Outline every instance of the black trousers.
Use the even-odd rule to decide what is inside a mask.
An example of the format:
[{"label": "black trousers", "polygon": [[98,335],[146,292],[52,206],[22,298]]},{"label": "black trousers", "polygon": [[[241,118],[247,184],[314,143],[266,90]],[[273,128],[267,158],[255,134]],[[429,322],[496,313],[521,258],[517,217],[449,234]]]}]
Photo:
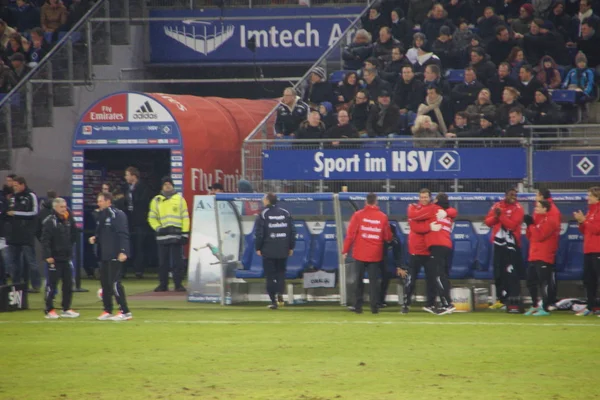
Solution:
[{"label": "black trousers", "polygon": [[112,314],[113,310],[113,304],[112,297],[114,296],[119,307],[122,313],[129,313],[130,311],[127,304],[125,291],[121,283],[122,263],[116,260],[109,261],[102,261],[100,265],[100,277],[103,294],[102,298],[104,307],[104,311]]},{"label": "black trousers", "polygon": [[364,275],[366,270],[369,279],[370,297],[370,306],[372,312],[377,312],[378,308],[378,303],[380,300],[380,293],[381,283],[379,282],[380,266],[381,262],[368,262],[357,260],[355,260],[357,273],[356,279],[355,302],[355,306],[356,310],[362,310],[364,301],[363,297],[364,293]]},{"label": "black trousers", "polygon": [[410,255],[408,270],[408,274],[404,281],[404,295],[403,302],[405,306],[411,306],[413,296],[415,292],[417,277],[422,267],[424,267],[426,279],[426,298],[427,296],[426,304],[429,308],[435,306],[435,300],[437,293],[435,277],[435,272],[432,268],[431,264],[429,261],[430,256],[422,255]]},{"label": "black trousers", "polygon": [[4,257],[4,251],[0,251],[0,285],[5,285],[7,281],[7,271],[5,266]]},{"label": "black trousers", "polygon": [[587,307],[591,312],[596,306],[597,298],[596,300],[598,285],[598,280],[600,276],[600,253],[591,253],[587,254],[584,254],[584,275],[583,279],[587,294]]},{"label": "black trousers", "polygon": [[182,279],[183,251],[182,245],[178,243],[173,244],[158,244],[159,272],[159,278],[160,286],[164,288],[168,288],[169,272],[170,270],[172,272],[173,280],[175,287],[178,288],[182,286]]},{"label": "black trousers", "polygon": [[494,257],[493,261],[495,285],[497,293],[497,299],[506,304],[509,297],[515,299],[520,297],[520,278],[519,273],[522,266],[521,253],[520,248],[517,247],[516,250],[509,250],[502,246],[495,245],[494,250]]},{"label": "black trousers", "polygon": [[54,309],[54,299],[59,279],[62,281],[62,309],[65,311],[71,308],[73,284],[73,278],[71,266],[69,261],[58,261],[53,265],[48,265],[48,274],[45,293],[46,313]]},{"label": "black trousers", "polygon": [[274,258],[263,258],[263,268],[265,273],[266,283],[266,289],[272,303],[275,303],[277,299],[276,294],[283,295],[285,288],[285,277],[287,262],[287,258],[276,259]]},{"label": "black trousers", "polygon": [[395,276],[395,274],[387,270],[387,266],[385,260],[379,264],[380,268],[381,283],[380,290],[380,298],[379,303],[380,305],[386,303],[387,292],[389,287],[390,280]]},{"label": "black trousers", "polygon": [[527,285],[535,308],[539,300],[538,291],[541,287],[542,299],[543,310],[548,311],[548,306],[552,304],[556,296],[555,291],[556,286],[555,281],[555,274],[554,265],[541,261],[533,261],[529,263],[527,274]]},{"label": "black trousers", "polygon": [[431,246],[430,249],[429,268],[435,275],[435,287],[441,303],[444,308],[452,304],[451,291],[451,287],[448,275],[449,258],[452,253],[452,249],[442,246]]}]

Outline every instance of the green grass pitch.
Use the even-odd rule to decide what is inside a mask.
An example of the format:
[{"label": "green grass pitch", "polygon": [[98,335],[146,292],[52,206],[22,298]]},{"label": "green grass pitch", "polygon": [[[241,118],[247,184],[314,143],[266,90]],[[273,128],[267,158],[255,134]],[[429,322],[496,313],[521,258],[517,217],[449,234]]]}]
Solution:
[{"label": "green grass pitch", "polygon": [[[356,315],[337,305],[316,305],[288,306],[276,311],[266,310],[266,305],[220,306],[171,301],[129,301],[135,319],[125,322],[95,321],[102,309],[95,293],[98,283],[86,280],[84,286],[93,291],[75,294],[74,308],[83,314],[79,319],[50,321],[43,319],[41,294],[30,295],[31,311],[0,314],[0,399],[215,399],[323,400],[328,399],[368,400],[427,399],[599,399],[598,374],[600,363],[600,317],[577,318],[570,313],[555,312],[552,316],[536,318],[490,311],[437,317],[420,311],[401,316],[397,305],[384,310],[378,315]],[[151,290],[156,282],[127,280],[124,284],[129,295]]]}]

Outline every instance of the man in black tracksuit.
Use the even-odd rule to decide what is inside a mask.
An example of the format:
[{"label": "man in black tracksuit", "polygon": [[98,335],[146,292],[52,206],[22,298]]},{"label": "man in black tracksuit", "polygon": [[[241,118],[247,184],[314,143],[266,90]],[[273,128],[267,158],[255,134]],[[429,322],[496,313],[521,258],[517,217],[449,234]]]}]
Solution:
[{"label": "man in black tracksuit", "polygon": [[54,299],[58,281],[62,280],[62,312],[61,317],[75,318],[80,315],[71,309],[73,282],[71,263],[73,248],[76,238],[77,230],[73,216],[67,209],[66,201],[61,198],[55,198],[52,203],[52,213],[43,220],[40,239],[42,247],[43,258],[48,265],[48,277],[45,296],[47,318],[54,319],[60,316],[54,310]]},{"label": "man in black tracksuit", "polygon": [[271,302],[269,309],[278,309],[278,302],[283,305],[283,294],[285,286],[285,277],[287,258],[292,255],[295,247],[296,237],[296,231],[291,214],[286,210],[277,206],[277,195],[270,193],[263,198],[263,203],[265,207],[257,217],[255,229],[255,248],[258,255],[263,257],[263,267],[265,274],[267,291]]},{"label": "man in black tracksuit", "polygon": [[[151,229],[147,220],[150,202],[153,197],[149,189],[140,179],[140,171],[134,167],[128,167],[125,172],[125,177],[127,184],[125,196],[127,211],[127,217],[129,224],[129,231],[131,235],[132,254],[128,254],[128,257],[133,264],[135,274],[138,279],[142,278],[146,262],[150,259],[149,254],[153,252],[154,247],[147,246],[147,241],[150,237]],[[125,264],[122,272],[124,277],[127,265]]]},{"label": "man in black tracksuit", "polygon": [[[381,275],[382,275],[379,307],[386,307],[387,305],[386,300],[387,292],[391,278],[397,275],[404,277],[406,276],[406,272],[404,268],[402,268],[402,246],[395,226],[390,223],[390,227],[392,234],[392,241],[384,244],[384,256],[381,265]],[[389,272],[388,267],[390,250],[393,258],[395,268],[394,272]]]},{"label": "man in black tracksuit", "polygon": [[[120,281],[122,265],[127,259],[130,253],[129,236],[127,217],[124,212],[112,207],[112,193],[99,193],[97,202],[99,209],[98,218],[95,233],[89,240],[90,244],[97,244],[97,256],[100,261],[100,274],[104,311],[97,320],[131,320],[132,316],[127,304],[124,288]],[[120,313],[114,316],[112,315],[113,309],[112,296],[114,295],[120,308]]]}]

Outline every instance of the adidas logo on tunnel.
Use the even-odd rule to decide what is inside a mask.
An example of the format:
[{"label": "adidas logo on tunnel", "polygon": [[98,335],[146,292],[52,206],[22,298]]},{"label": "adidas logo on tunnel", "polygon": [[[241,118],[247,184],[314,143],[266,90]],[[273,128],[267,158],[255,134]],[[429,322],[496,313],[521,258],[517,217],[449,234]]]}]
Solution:
[{"label": "adidas logo on tunnel", "polygon": [[145,101],[135,112],[133,116],[134,119],[157,119],[158,117],[157,113],[155,113],[149,101]]}]

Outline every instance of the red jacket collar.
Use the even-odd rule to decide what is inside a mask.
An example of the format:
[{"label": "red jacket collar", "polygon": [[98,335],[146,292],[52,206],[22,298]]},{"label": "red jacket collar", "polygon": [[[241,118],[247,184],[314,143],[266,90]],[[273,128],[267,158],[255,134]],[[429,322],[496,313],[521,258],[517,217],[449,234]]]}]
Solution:
[{"label": "red jacket collar", "polygon": [[378,206],[374,205],[365,205],[364,210],[374,210],[378,211],[380,210]]}]

